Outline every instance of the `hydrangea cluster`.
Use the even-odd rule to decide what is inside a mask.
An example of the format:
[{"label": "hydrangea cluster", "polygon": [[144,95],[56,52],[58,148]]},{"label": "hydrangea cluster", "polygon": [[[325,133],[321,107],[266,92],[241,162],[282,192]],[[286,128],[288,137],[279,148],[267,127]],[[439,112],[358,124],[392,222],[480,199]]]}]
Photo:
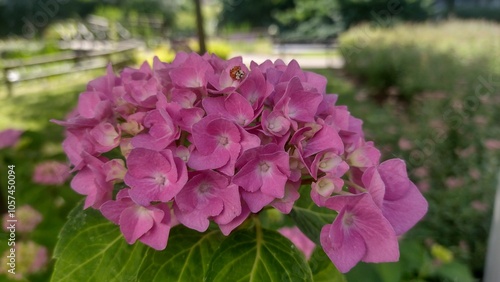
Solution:
[{"label": "hydrangea cluster", "polygon": [[309,189],[311,198],[318,206],[337,211],[338,215],[332,223],[323,227],[320,238],[322,247],[340,271],[346,272],[360,261],[373,262],[396,261],[399,257],[397,236],[407,231],[426,214],[427,203],[407,175],[405,163],[398,159],[381,162],[379,151],[372,142],[365,140],[361,120],[353,117],[345,106],[336,105],[337,96],[326,92],[327,78],[312,72],[303,71],[295,60],[287,64],[280,60],[245,66],[239,56],[225,61],[216,56],[179,53],[171,63],[160,62],[156,57],[152,67],[145,63],[138,69],[127,68],[117,77],[109,67],[106,75],[90,82],[79,98],[77,109],[64,121],[54,121],[68,129],[63,147],[76,173],[70,185],[77,192],[86,196],[85,207],[99,209],[106,218],[119,225],[127,242],[131,244],[137,240],[158,250],[166,248],[170,227],[179,223],[201,232],[206,231],[211,221],[218,225],[223,234],[228,235],[250,215],[270,206],[288,214],[299,197],[299,189]]}]

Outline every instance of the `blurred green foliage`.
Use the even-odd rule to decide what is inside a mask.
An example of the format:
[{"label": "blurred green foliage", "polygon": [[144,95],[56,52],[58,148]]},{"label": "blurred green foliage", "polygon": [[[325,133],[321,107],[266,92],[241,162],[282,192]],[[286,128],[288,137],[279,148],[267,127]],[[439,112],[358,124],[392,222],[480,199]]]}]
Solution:
[{"label": "blurred green foliage", "polygon": [[398,156],[406,160],[411,176],[429,201],[430,207],[426,219],[407,235],[407,239],[418,241],[429,255],[433,244],[438,244],[453,253],[453,261],[446,263],[438,257],[431,257],[431,269],[424,269],[413,274],[427,281],[442,281],[446,271],[460,271],[460,263],[476,278],[482,277],[497,174],[500,166],[500,130],[499,121],[500,92],[499,47],[500,26],[484,22],[463,22],[454,21],[440,24],[400,25],[387,29],[364,25],[352,29],[341,37],[341,50],[346,60],[346,71],[361,89],[352,96],[341,96],[339,102],[354,104],[350,108],[353,113],[363,119],[368,136],[382,147],[386,158]]},{"label": "blurred green foliage", "polygon": [[91,0],[49,0],[45,1],[39,0],[17,0],[15,1],[0,1],[0,37],[13,36],[20,36],[28,39],[41,36],[51,24],[72,18],[77,19],[81,19],[90,14],[97,13],[108,17],[112,20],[130,20],[139,15],[140,18],[157,18],[162,21],[161,26],[172,26],[174,22],[174,16],[178,6],[178,1],[146,0],[111,0],[107,1]]},{"label": "blurred green foliage", "polygon": [[500,7],[482,7],[466,6],[464,7],[455,7],[455,15],[457,18],[468,19],[480,19],[489,20],[493,21],[500,22]]},{"label": "blurred green foliage", "polygon": [[229,25],[234,30],[235,26],[247,29],[254,28],[266,28],[271,25],[275,25],[279,27],[278,39],[287,42],[300,42],[305,43],[330,41],[350,27],[363,22],[369,22],[386,27],[402,21],[423,21],[429,18],[433,13],[432,1],[428,0],[333,0],[318,0],[314,1],[306,0],[277,0],[257,3],[247,0],[222,0],[223,7],[219,21],[219,26],[225,28]]},{"label": "blurred green foliage", "polygon": [[221,0],[222,4],[222,10],[219,19],[218,24],[220,28],[224,28],[234,26],[238,27],[241,26],[247,26],[265,28],[276,22],[273,17],[274,13],[286,10],[294,7],[294,0],[278,0],[264,1],[242,0]]},{"label": "blurred green foliage", "polygon": [[437,24],[429,23],[420,25],[416,24],[399,25],[391,29],[367,25],[362,25],[352,29],[340,37],[340,49],[346,61],[346,70],[360,79],[368,86],[372,88],[370,93],[381,99],[387,99],[391,91],[396,91],[399,98],[407,102],[411,102],[416,94],[426,91],[443,91],[452,92],[459,91],[463,92],[464,86],[473,87],[478,75],[487,75],[492,72],[499,73],[500,59],[491,55],[498,51],[500,40],[495,40],[500,34],[500,26],[485,22],[467,22],[453,21]]}]

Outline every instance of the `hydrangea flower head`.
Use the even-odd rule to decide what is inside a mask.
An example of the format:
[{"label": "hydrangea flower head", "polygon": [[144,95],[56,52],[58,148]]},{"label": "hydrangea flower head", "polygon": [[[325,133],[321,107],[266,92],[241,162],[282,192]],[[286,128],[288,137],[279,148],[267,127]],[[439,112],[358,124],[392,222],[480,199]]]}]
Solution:
[{"label": "hydrangea flower head", "polygon": [[[152,67],[145,63],[138,69],[127,68],[116,76],[109,67],[106,75],[91,82],[80,96],[77,108],[65,121],[53,121],[67,128],[63,147],[76,174],[71,183],[73,189],[86,197],[84,208],[96,208],[108,219],[118,225],[128,243],[139,241],[158,250],[166,248],[171,226],[178,223],[202,233],[215,224],[225,236],[241,226],[250,215],[268,208],[274,208],[285,214],[290,213],[298,199],[310,195],[312,202],[336,216],[332,223],[326,224],[318,235],[323,249],[340,271],[346,272],[358,262],[385,262],[398,260],[399,254],[397,236],[407,231],[425,215],[428,204],[406,174],[406,166],[402,160],[381,161],[381,154],[373,142],[365,140],[361,120],[352,116],[345,106],[337,105],[337,95],[326,93],[326,77],[302,70],[295,60],[287,64],[280,60],[244,65],[240,57],[225,61],[213,55],[179,53],[171,64],[155,59]],[[314,246],[302,239],[298,243],[308,255]],[[299,232],[283,229],[290,236]]]}]

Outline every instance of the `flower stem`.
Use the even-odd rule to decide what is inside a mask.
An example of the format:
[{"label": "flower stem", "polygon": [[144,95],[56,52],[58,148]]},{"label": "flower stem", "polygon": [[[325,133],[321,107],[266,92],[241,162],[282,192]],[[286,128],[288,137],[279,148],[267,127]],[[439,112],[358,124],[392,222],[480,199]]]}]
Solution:
[{"label": "flower stem", "polygon": [[349,186],[352,187],[361,192],[369,192],[365,188],[349,180],[344,180],[344,183]]}]

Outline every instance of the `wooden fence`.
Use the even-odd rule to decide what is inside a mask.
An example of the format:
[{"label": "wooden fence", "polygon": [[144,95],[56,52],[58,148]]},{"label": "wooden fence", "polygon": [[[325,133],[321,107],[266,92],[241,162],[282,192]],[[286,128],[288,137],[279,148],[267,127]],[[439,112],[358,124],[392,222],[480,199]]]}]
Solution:
[{"label": "wooden fence", "polygon": [[[3,81],[6,85],[7,91],[9,97],[13,95],[13,84],[21,82],[59,76],[67,74],[103,68],[110,63],[119,68],[132,63],[134,58],[134,51],[142,45],[137,42],[121,42],[113,50],[97,51],[84,51],[78,50],[43,56],[26,59],[20,59],[4,60],[0,65],[3,69]],[[57,64],[66,63],[65,69],[58,67],[43,69],[51,64]],[[120,55],[120,59],[113,59],[116,55]],[[24,74],[21,70],[27,70]],[[39,71],[28,71],[39,69]]]}]

